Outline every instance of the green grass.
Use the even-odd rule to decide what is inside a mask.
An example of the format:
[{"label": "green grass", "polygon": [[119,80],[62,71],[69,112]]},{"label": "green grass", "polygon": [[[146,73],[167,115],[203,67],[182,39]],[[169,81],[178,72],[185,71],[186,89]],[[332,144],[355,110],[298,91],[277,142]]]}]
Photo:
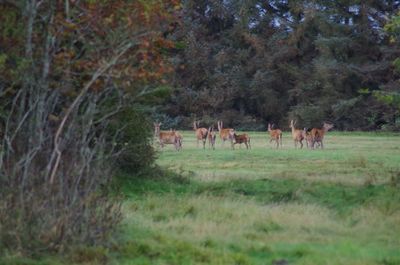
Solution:
[{"label": "green grass", "polygon": [[[215,151],[196,148],[193,132],[184,132],[184,143],[182,151],[176,153],[170,145],[160,152],[157,164],[166,171],[138,178],[125,174],[119,178],[126,199],[123,205],[124,220],[119,233],[109,248],[77,249],[66,264],[228,264],[400,264],[400,137],[396,134],[366,133],[328,133],[325,142],[325,150],[295,150],[289,134],[284,135],[284,148],[277,150],[269,144],[265,133],[251,133],[253,150],[240,149],[232,150],[227,142],[222,149],[220,141]],[[0,263],[11,264],[53,264],[51,260],[37,263],[28,260],[20,263],[15,263],[15,257],[5,257]],[[101,258],[95,258],[97,252]]]}]

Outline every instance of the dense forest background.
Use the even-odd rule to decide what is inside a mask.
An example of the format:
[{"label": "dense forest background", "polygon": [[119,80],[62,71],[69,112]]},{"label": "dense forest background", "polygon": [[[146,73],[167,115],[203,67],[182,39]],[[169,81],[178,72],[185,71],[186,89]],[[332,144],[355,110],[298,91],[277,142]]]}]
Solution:
[{"label": "dense forest background", "polygon": [[214,124],[218,118],[224,120],[225,124],[240,129],[265,129],[267,122],[275,123],[278,127],[287,128],[291,117],[299,120],[299,127],[320,126],[323,120],[333,122],[338,130],[398,130],[400,126],[398,100],[400,69],[399,61],[394,62],[400,54],[400,48],[385,26],[400,6],[400,1],[366,1],[352,0],[330,1],[289,1],[231,0],[227,1],[207,0],[189,0],[184,2],[181,25],[174,36],[177,43],[177,52],[174,61],[176,65],[176,74],[173,91],[168,103],[158,110],[154,118],[163,121],[166,127],[189,128],[194,118],[203,120],[204,125]]}]

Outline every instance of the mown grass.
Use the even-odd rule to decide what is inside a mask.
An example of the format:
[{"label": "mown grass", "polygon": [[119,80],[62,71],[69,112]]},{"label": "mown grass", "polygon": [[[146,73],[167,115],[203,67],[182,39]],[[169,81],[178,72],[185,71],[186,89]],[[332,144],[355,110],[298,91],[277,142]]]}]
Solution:
[{"label": "mown grass", "polygon": [[[400,264],[400,137],[396,134],[358,133],[329,133],[325,142],[326,150],[295,150],[288,134],[284,135],[284,149],[277,150],[268,144],[266,133],[251,133],[253,150],[240,149],[230,150],[228,143],[222,148],[218,141],[216,151],[197,149],[192,132],[184,132],[184,150],[176,153],[170,146],[161,151],[157,163],[165,172],[155,171],[136,179],[127,173],[120,176],[121,191],[126,198],[123,208],[125,218],[119,234],[108,248],[77,249],[70,257],[65,257],[68,264],[282,264]],[[0,263],[12,264],[53,264],[51,259],[35,263],[31,260],[15,263],[15,257],[5,257]],[[54,260],[64,265],[63,258]]]}]

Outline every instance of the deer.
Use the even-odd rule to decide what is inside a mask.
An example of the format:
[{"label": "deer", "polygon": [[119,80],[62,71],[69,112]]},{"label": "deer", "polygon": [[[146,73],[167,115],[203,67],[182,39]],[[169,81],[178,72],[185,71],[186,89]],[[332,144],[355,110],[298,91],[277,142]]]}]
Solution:
[{"label": "deer", "polygon": [[307,148],[311,148],[312,140],[311,134],[311,130],[305,127],[303,130],[304,140],[305,138]]},{"label": "deer", "polygon": [[[308,128],[304,128],[303,133],[304,131],[304,138],[306,142],[307,147],[309,150],[312,146],[312,140],[311,129]],[[316,148],[321,147],[321,143],[320,142],[316,142]]]},{"label": "deer", "polygon": [[199,147],[199,141],[202,141],[203,145],[203,149],[205,149],[205,146],[207,138],[208,130],[205,128],[198,128],[199,124],[200,126],[200,121],[194,121],[193,124],[193,129],[195,132],[195,133],[197,140],[197,147]]},{"label": "deer", "polygon": [[214,129],[214,127],[209,127],[208,132],[208,134],[209,148],[212,148],[214,151],[215,149],[216,133]]},{"label": "deer", "polygon": [[162,123],[154,123],[154,130],[155,128],[154,134],[157,139],[158,139],[161,146],[161,148],[163,148],[165,144],[172,144],[174,145],[176,150],[178,151],[182,149],[182,142],[183,138],[181,134],[180,133],[176,131],[171,129],[170,131],[160,131],[160,127]]},{"label": "deer", "polygon": [[272,129],[270,123],[268,123],[268,131],[270,135],[270,144],[273,141],[277,142],[276,143],[276,148],[279,148],[279,144],[282,148],[282,131],[279,129]]},{"label": "deer", "polygon": [[297,146],[299,142],[300,144],[300,148],[303,148],[303,144],[302,141],[304,140],[305,136],[304,132],[303,130],[295,129],[295,127],[294,127],[296,122],[292,120],[291,119],[290,126],[292,134],[292,137],[294,141],[295,147],[297,150]]},{"label": "deer", "polygon": [[230,135],[230,131],[231,132],[235,130],[231,128],[223,128],[223,122],[221,121],[219,121],[217,122],[219,134],[221,139],[223,142],[223,146],[226,140],[230,140],[232,143],[232,139]]},{"label": "deer", "polygon": [[178,146],[178,150],[181,150],[182,149],[183,137],[179,132],[174,129],[173,130],[174,134],[175,132],[176,138],[176,145]]},{"label": "deer", "polygon": [[[249,135],[245,133],[245,134],[238,135],[234,130],[231,130],[229,133],[230,136],[232,149],[234,150],[234,145],[236,144],[240,144],[244,143],[246,147],[246,149],[251,149],[250,140],[250,139]],[[233,141],[234,139],[234,143]]]},{"label": "deer", "polygon": [[320,145],[321,149],[325,148],[324,147],[323,142],[324,135],[327,134],[325,133],[334,127],[334,125],[329,123],[324,122],[323,125],[322,129],[317,128],[313,128],[310,133],[311,135],[311,147],[313,150],[316,143]]}]

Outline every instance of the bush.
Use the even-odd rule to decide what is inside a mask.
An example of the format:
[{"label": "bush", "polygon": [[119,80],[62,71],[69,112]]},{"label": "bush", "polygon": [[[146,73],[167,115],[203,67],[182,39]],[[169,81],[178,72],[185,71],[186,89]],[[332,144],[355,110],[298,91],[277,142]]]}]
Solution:
[{"label": "bush", "polygon": [[[6,125],[2,137],[2,147],[0,151],[0,247],[6,248],[28,254],[43,251],[64,251],[74,244],[87,244],[92,245],[104,242],[121,218],[119,201],[115,198],[110,197],[108,187],[111,179],[113,162],[115,153],[112,144],[105,140],[110,137],[107,131],[107,121],[98,122],[101,109],[98,103],[99,98],[89,94],[82,99],[82,103],[76,111],[72,112],[60,134],[59,141],[54,141],[61,122],[55,114],[62,99],[55,90],[38,89],[36,94],[30,94],[30,90],[21,90],[20,94],[14,98],[13,107],[7,113],[7,119],[2,121]],[[29,94],[31,101],[21,104]]]},{"label": "bush", "polygon": [[118,115],[116,117],[112,125],[110,135],[117,135],[117,139],[115,139],[116,148],[120,153],[117,159],[117,167],[125,172],[136,173],[152,165],[155,158],[155,152],[151,144],[152,136],[152,126],[150,122],[143,113],[131,107],[127,108]]}]

